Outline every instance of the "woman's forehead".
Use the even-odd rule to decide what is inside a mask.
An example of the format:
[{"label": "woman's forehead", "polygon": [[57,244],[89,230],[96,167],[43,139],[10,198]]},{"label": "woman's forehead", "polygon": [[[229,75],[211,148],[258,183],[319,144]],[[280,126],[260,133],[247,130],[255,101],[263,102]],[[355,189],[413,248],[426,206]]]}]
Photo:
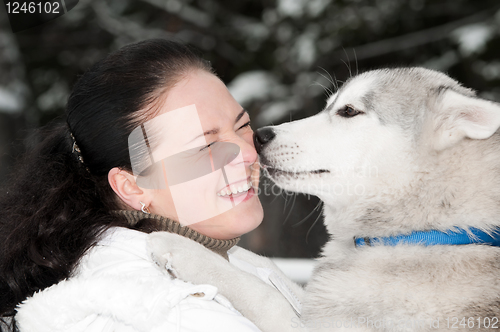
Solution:
[{"label": "woman's forehead", "polygon": [[214,120],[220,120],[225,117],[230,118],[234,118],[242,108],[232,96],[222,81],[216,75],[200,70],[189,72],[186,76],[167,92],[167,96],[160,113],[163,113],[178,109],[192,104],[196,105],[203,127],[207,126]]}]

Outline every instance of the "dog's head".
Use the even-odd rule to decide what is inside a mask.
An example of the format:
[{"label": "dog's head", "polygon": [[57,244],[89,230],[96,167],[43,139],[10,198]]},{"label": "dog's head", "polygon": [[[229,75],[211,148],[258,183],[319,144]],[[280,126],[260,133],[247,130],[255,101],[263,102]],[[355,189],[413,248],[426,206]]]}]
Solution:
[{"label": "dog's head", "polygon": [[261,158],[261,163],[275,183],[284,189],[318,196],[325,202],[339,207],[364,197],[376,197],[385,191],[398,190],[414,184],[417,175],[437,171],[436,165],[443,162],[443,154],[451,157],[464,141],[487,139],[495,133],[500,125],[500,105],[476,97],[475,93],[444,74],[423,68],[400,68],[370,71],[350,79],[333,95],[329,98],[323,111],[312,117],[276,126],[262,128],[256,131],[254,141]]}]

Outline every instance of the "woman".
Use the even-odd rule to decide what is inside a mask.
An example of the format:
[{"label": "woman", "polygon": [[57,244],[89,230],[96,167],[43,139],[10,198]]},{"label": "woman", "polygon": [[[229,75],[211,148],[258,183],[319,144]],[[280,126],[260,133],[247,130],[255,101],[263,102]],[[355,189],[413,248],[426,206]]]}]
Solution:
[{"label": "woman", "polygon": [[[244,317],[210,285],[196,285],[174,278],[157,267],[146,251],[146,235],[153,231],[166,231],[176,233],[195,241],[245,268],[252,264],[256,277],[264,270],[285,277],[269,260],[234,247],[241,235],[256,228],[262,220],[263,212],[256,192],[259,170],[248,115],[232,97],[208,64],[187,47],[171,41],[156,39],[129,45],[109,55],[89,69],[76,83],[67,103],[66,123],[46,130],[43,142],[25,157],[9,188],[1,198],[0,237],[2,245],[0,260],[0,314],[5,317],[14,315],[19,331],[259,331],[258,327]],[[210,172],[200,166],[210,160]],[[267,280],[270,292],[276,291]]]}]

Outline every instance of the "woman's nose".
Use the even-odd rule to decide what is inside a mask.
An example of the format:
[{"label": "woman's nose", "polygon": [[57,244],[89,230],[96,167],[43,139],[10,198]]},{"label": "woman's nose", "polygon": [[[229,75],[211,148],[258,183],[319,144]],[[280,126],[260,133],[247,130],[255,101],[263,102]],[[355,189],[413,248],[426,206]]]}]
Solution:
[{"label": "woman's nose", "polygon": [[242,152],[243,160],[246,164],[252,164],[258,159],[258,155],[252,141],[250,143],[244,140],[241,141],[245,142],[240,146]]},{"label": "woman's nose", "polygon": [[237,141],[233,141],[233,143],[237,144],[239,146],[240,152],[242,156],[242,160],[238,158],[234,159],[236,163],[240,163],[243,161],[246,167],[247,166],[252,164],[258,159],[258,155],[253,144],[252,140],[248,141],[240,137]]}]

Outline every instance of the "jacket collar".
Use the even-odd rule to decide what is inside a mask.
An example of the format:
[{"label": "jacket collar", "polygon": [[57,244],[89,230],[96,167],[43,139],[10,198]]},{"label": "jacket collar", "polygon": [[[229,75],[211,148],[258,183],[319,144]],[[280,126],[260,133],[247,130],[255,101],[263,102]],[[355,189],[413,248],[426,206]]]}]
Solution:
[{"label": "jacket collar", "polygon": [[183,226],[178,222],[174,220],[160,215],[145,213],[141,211],[131,210],[115,210],[110,211],[115,215],[123,217],[132,228],[141,220],[146,219],[152,219],[156,221],[156,231],[165,231],[178,234],[188,238],[201,244],[207,248],[222,256],[228,261],[227,251],[237,244],[241,238],[239,237],[227,240],[216,239],[202,234],[186,226]]}]

